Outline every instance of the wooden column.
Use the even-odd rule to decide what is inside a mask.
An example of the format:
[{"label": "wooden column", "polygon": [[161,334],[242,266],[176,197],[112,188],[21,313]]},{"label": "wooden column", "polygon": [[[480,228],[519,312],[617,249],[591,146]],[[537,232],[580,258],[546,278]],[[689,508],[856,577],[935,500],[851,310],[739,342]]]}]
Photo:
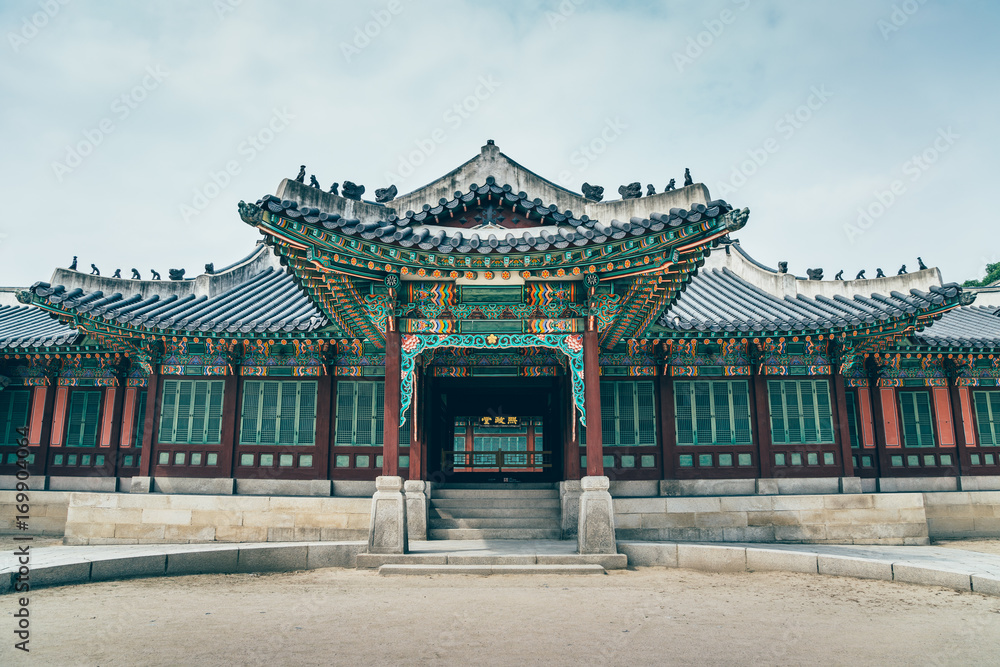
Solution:
[{"label": "wooden column", "polygon": [[675,407],[673,389],[673,379],[667,373],[670,367],[665,365],[663,375],[659,376],[660,421],[659,425],[661,449],[662,469],[661,479],[675,479],[674,449],[676,445],[675,412]]},{"label": "wooden column", "polygon": [[335,373],[335,366],[331,365],[327,367],[327,377],[329,378],[328,401],[324,404],[318,403],[321,409],[326,411],[329,415],[328,420],[328,432],[326,440],[323,444],[326,448],[327,453],[326,458],[326,462],[323,471],[327,479],[333,480],[333,474],[335,459],[335,440],[336,424],[337,392],[338,379]]},{"label": "wooden column", "polygon": [[572,392],[571,377],[567,374],[566,381],[562,383],[564,405],[568,406],[564,413],[564,480],[579,480],[581,476],[580,459],[580,429],[576,406]]},{"label": "wooden column", "polygon": [[385,365],[383,456],[382,476],[398,476],[398,454],[401,386],[401,363],[400,336],[396,326],[395,317],[390,315],[387,319],[386,330]]},{"label": "wooden column", "polygon": [[222,417],[220,435],[220,450],[219,471],[228,471],[230,477],[235,477],[236,456],[240,398],[239,394],[241,387],[239,372],[239,365],[233,365],[233,373],[226,374],[224,382]]},{"label": "wooden column", "polygon": [[424,480],[423,467],[424,451],[422,433],[422,419],[416,418],[420,413],[420,407],[419,403],[422,399],[422,392],[423,374],[415,367],[414,372],[414,393],[410,409],[407,418],[410,423],[410,434],[408,480]]},{"label": "wooden column", "polygon": [[772,442],[767,381],[767,377],[759,373],[752,373],[751,382],[753,389],[754,415],[752,429],[758,448],[758,455],[761,478],[773,478],[773,463]]},{"label": "wooden column", "polygon": [[847,409],[845,383],[838,365],[834,365],[834,372],[832,376],[835,416],[837,425],[836,436],[841,445],[842,467],[842,477],[854,477],[853,455],[850,440],[850,433]]},{"label": "wooden column", "polygon": [[587,422],[587,476],[604,476],[600,385],[598,333],[590,317],[591,322],[583,335],[584,374],[585,386],[585,406]]},{"label": "wooden column", "polygon": [[146,405],[146,413],[144,417],[143,438],[140,460],[139,477],[146,477],[150,475],[153,451],[154,433],[156,425],[156,416],[159,412],[158,399],[158,393],[159,378],[158,365],[154,365],[154,370],[150,374],[148,379]]},{"label": "wooden column", "polygon": [[127,390],[127,379],[123,377],[119,381],[119,386],[112,388],[105,389],[105,395],[112,394],[113,398],[109,427],[110,431],[106,436],[102,433],[100,446],[110,448],[109,459],[105,469],[110,476],[118,476],[120,444],[125,395]]},{"label": "wooden column", "polygon": [[[47,475],[48,453],[50,445],[49,438],[51,433],[56,390],[55,384],[56,380],[52,379],[53,386],[33,387],[33,400],[29,438],[29,447],[38,447],[36,451],[36,458],[39,472],[35,474]],[[37,425],[37,433],[35,433],[36,425],[36,409],[34,401],[40,401]]]}]

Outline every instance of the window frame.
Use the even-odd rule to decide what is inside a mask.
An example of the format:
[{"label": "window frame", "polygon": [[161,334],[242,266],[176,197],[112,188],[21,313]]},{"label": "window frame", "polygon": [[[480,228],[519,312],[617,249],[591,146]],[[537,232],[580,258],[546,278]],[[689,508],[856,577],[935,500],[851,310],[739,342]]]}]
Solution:
[{"label": "window frame", "polygon": [[[239,417],[240,432],[238,442],[239,446],[262,447],[314,447],[317,443],[317,434],[319,383],[315,380],[285,380],[260,378],[244,380]],[[277,385],[274,424],[274,442],[262,442],[261,438],[265,419],[262,407],[267,385]],[[253,429],[246,428],[249,417],[247,413],[247,398],[253,394],[251,388],[255,385],[260,385],[256,395],[255,415],[252,419],[257,427]],[[281,415],[286,397],[284,387],[295,384],[295,398],[293,415]],[[312,416],[302,416],[302,405],[303,389],[308,386],[312,388]],[[282,424],[283,419],[291,419],[293,424],[293,442],[281,442]],[[311,419],[311,442],[299,442],[304,419]],[[255,439],[251,441],[247,440],[247,433],[255,433]]]},{"label": "window frame", "polygon": [[4,421],[0,421],[3,427],[0,431],[0,446],[18,446],[18,442],[23,437],[17,432],[18,428],[29,427],[33,397],[33,390],[29,387],[9,387],[0,391],[0,401],[6,396],[22,393],[26,395],[24,414],[24,422],[19,424],[14,421],[19,416],[14,414],[15,399],[11,398],[5,415],[0,415]]},{"label": "window frame", "polygon": [[[657,421],[657,387],[653,380],[633,379],[608,381],[604,380],[600,383],[601,401],[602,446],[607,447],[654,447],[658,444]],[[630,388],[631,400],[630,415],[623,414],[622,390],[626,387]],[[643,409],[641,391],[644,386],[648,386],[649,417],[642,416]],[[633,424],[630,430],[633,442],[622,442],[622,422]],[[649,441],[643,441],[643,422],[648,422]]]},{"label": "window frame", "polygon": [[[974,414],[976,445],[980,447],[991,448],[1000,448],[1000,404],[997,411],[992,410],[992,398],[1000,403],[1000,391],[979,389],[972,391],[972,410]],[[989,421],[985,426],[990,430],[992,442],[986,443],[983,439],[983,430],[984,426],[981,416],[978,400],[980,396],[986,399],[986,405]]]},{"label": "window frame", "polygon": [[[829,379],[782,378],[767,379],[767,402],[771,443],[775,445],[837,445],[837,438],[834,415],[833,390]],[[776,420],[774,399],[772,389],[776,386],[780,386],[781,396],[781,412],[780,421],[784,426],[781,438],[775,428]],[[806,413],[806,394],[802,389],[808,385],[813,389],[808,395],[812,405],[812,416],[815,438],[806,438],[809,417]],[[829,433],[828,439],[823,437],[824,415],[821,411],[819,386],[826,387],[826,427]],[[796,400],[797,416],[789,413],[788,391],[789,385],[794,385],[796,390]],[[799,439],[791,439],[793,431],[788,425],[793,418],[798,420]]]},{"label": "window frame", "polygon": [[[903,448],[922,449],[931,449],[938,446],[936,417],[933,395],[930,387],[918,389],[897,390],[897,406],[899,410],[899,430]],[[914,444],[908,441],[906,419],[906,410],[905,403],[906,397],[913,397],[914,405],[914,413],[916,417],[916,398],[920,395],[926,396],[930,430],[930,444],[925,444],[921,442]],[[918,428],[918,441],[923,439],[919,432],[919,426],[922,422],[918,418],[916,423]]]},{"label": "window frame", "polygon": [[[66,421],[63,438],[63,445],[68,448],[79,448],[86,449],[97,448],[101,430],[101,411],[104,400],[104,391],[100,389],[92,389],[72,388],[66,404]],[[93,401],[90,397],[96,397],[96,403],[93,414],[94,423],[93,434],[93,445],[82,442],[86,433],[86,414],[84,418],[84,423],[80,425],[80,431],[78,441],[74,444],[69,441],[74,428],[73,417],[73,406],[78,397],[88,397],[82,410],[86,410]]]},{"label": "window frame", "polygon": [[[754,445],[753,428],[753,401],[750,383],[747,379],[695,378],[674,379],[673,385],[675,442],[677,447],[703,447],[710,446],[733,447],[745,447]],[[698,437],[697,394],[696,384],[704,383],[708,385],[708,398],[710,407],[711,431],[711,440],[701,442]],[[717,396],[715,386],[724,383],[727,387],[728,428],[730,435],[730,442],[718,442],[719,425],[716,404]],[[681,441],[682,406],[680,402],[685,396],[689,402],[687,408],[689,415],[691,441]],[[744,390],[745,404],[738,407],[745,409],[745,416],[737,413],[737,402],[733,389],[740,385]],[[737,440],[738,424],[744,417],[746,422],[746,440]],[[684,386],[690,386],[689,390],[684,390]]]},{"label": "window frame", "polygon": [[[224,406],[225,380],[202,378],[165,378],[160,394],[159,419],[157,423],[157,443],[167,445],[221,445]],[[208,390],[205,401],[205,411],[200,438],[194,438],[195,410],[196,405],[195,401],[197,386],[201,383],[207,385]],[[176,383],[176,389],[173,393],[174,398],[172,420],[169,439],[164,438],[164,424],[167,417],[166,410],[169,383]],[[180,415],[180,399],[183,385],[191,386],[186,417]],[[188,434],[186,439],[177,439],[177,423],[182,418],[186,418],[187,424],[186,433]],[[212,417],[212,400],[218,395],[218,416]],[[217,430],[210,430],[213,419],[218,422]],[[136,427],[136,436],[141,428]]]}]

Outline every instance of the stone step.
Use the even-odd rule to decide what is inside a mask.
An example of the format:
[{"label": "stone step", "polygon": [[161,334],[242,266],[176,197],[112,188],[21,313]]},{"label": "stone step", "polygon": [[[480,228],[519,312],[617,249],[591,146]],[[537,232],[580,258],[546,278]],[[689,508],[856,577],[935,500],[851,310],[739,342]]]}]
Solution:
[{"label": "stone step", "polygon": [[515,518],[507,517],[473,518],[462,517],[449,519],[437,518],[430,518],[428,528],[435,529],[466,528],[535,528],[556,529],[560,528],[560,520],[551,518]]},{"label": "stone step", "polygon": [[432,498],[450,499],[483,498],[510,498],[517,499],[540,498],[559,498],[559,490],[549,489],[510,489],[506,488],[468,489],[434,488],[432,492]]},{"label": "stone step", "polygon": [[508,517],[513,518],[543,518],[561,521],[561,513],[558,508],[472,508],[466,507],[450,508],[432,507],[429,513],[429,519],[490,518]]},{"label": "stone step", "polygon": [[376,554],[358,553],[357,558],[357,569],[375,569],[389,564],[428,565],[566,565],[597,564],[609,570],[627,569],[628,559],[626,554],[588,554],[584,555],[572,553],[538,554],[505,554],[492,551],[486,552],[447,552],[396,554]]},{"label": "stone step", "polygon": [[474,529],[458,528],[438,529],[430,528],[427,533],[430,540],[474,540],[497,539],[515,539],[519,540],[546,539],[558,540],[562,537],[560,529],[522,528],[490,528]]},{"label": "stone step", "polygon": [[531,564],[499,565],[454,565],[388,564],[380,567],[378,573],[383,576],[394,575],[436,575],[459,574],[471,575],[528,574],[559,574],[564,575],[607,574],[605,568],[598,564],[549,565]]},{"label": "stone step", "polygon": [[500,508],[505,509],[556,508],[560,508],[560,500],[555,498],[443,498],[431,497],[431,507],[435,509],[475,508],[480,509]]}]

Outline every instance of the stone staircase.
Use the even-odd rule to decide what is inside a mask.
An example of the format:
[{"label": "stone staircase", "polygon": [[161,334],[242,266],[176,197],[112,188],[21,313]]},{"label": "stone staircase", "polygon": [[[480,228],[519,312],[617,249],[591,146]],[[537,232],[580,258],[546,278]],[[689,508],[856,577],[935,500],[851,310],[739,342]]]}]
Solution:
[{"label": "stone staircase", "polygon": [[428,538],[432,540],[483,540],[487,539],[546,540],[557,540],[562,537],[560,500],[558,490],[554,484],[456,484],[436,486],[433,490],[428,518]]}]

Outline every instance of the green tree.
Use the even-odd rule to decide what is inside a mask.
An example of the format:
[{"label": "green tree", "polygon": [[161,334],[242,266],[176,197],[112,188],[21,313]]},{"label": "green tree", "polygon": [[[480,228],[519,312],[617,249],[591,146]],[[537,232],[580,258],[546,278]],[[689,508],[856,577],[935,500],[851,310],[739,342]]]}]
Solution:
[{"label": "green tree", "polygon": [[981,287],[989,285],[999,280],[1000,280],[1000,262],[988,264],[986,268],[986,276],[981,280],[966,280],[962,287]]}]

